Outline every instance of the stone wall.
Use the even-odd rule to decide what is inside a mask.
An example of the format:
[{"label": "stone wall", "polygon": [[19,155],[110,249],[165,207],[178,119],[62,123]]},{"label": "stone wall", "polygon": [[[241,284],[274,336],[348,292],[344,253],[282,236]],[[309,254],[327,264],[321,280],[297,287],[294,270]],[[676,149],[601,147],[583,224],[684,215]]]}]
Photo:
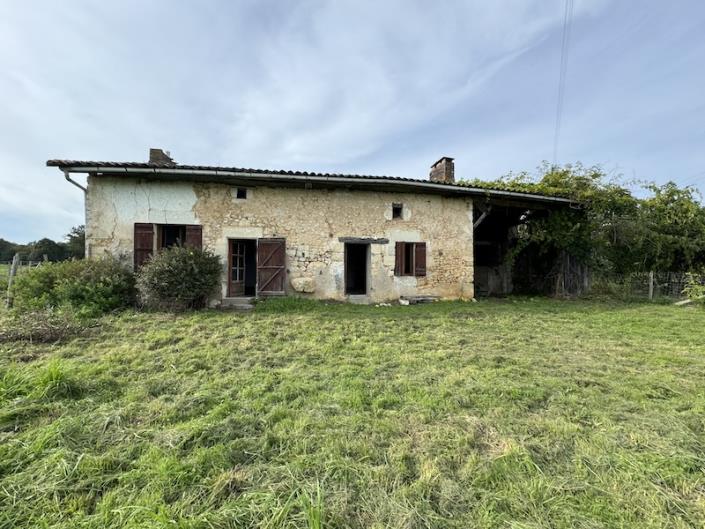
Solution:
[{"label": "stone wall", "polygon": [[[162,224],[202,224],[204,246],[221,255],[223,262],[223,296],[227,290],[227,260],[228,238],[284,237],[287,249],[287,289],[293,294],[291,283],[314,285],[314,292],[308,295],[318,298],[344,300],[344,245],[339,237],[384,238],[390,242],[370,245],[368,300],[374,302],[392,300],[404,295],[432,295],[444,298],[471,298],[473,294],[473,278],[472,201],[467,198],[450,198],[433,195],[339,190],[313,190],[258,187],[247,188],[247,199],[236,199],[236,188],[223,184],[197,184],[186,182],[154,182],[122,177],[90,176],[86,199],[87,252],[91,257],[107,253],[120,256],[131,263],[133,247],[133,226],[135,222]],[[395,277],[395,241],[427,242],[427,275],[423,277]],[[402,219],[392,219],[392,203],[403,203]]]}]

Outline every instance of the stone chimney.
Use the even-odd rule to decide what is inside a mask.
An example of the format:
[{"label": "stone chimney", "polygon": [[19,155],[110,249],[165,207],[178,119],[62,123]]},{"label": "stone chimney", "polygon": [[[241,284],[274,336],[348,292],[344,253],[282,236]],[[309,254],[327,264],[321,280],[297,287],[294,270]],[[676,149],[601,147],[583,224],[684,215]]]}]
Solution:
[{"label": "stone chimney", "polygon": [[443,157],[431,166],[430,179],[433,182],[450,184],[455,183],[454,170],[454,159],[449,157]]},{"label": "stone chimney", "polygon": [[176,164],[172,158],[171,159],[170,154],[167,150],[166,152],[161,149],[157,148],[150,148],[149,155],[149,163],[154,165],[158,165],[175,166]]}]

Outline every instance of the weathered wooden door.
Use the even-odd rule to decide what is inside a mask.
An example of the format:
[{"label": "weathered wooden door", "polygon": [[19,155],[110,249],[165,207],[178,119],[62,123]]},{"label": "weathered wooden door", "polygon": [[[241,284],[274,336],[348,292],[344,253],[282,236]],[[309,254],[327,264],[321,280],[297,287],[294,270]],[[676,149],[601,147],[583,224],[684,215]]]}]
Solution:
[{"label": "weathered wooden door", "polygon": [[230,270],[229,281],[229,296],[240,296],[245,294],[245,259],[246,245],[243,241],[230,240],[229,266]]},{"label": "weathered wooden door", "polygon": [[257,293],[263,295],[283,295],[285,291],[286,264],[285,239],[272,238],[270,239],[258,239],[257,250]]}]

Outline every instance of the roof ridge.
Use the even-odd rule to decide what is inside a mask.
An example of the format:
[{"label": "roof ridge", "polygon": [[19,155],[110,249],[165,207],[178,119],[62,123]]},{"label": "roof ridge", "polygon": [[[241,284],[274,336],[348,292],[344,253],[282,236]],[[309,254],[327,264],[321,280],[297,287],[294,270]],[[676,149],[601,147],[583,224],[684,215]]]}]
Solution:
[{"label": "roof ridge", "polygon": [[479,195],[487,195],[492,194],[505,196],[534,197],[543,201],[573,203],[568,198],[545,194],[475,186],[470,186],[460,182],[447,183],[443,182],[431,182],[426,179],[395,176],[331,173],[294,170],[244,168],[236,167],[157,163],[143,162],[118,162],[83,160],[51,159],[45,163],[50,167],[57,167],[63,170],[78,169],[74,172],[100,172],[101,168],[106,169],[159,169],[163,173],[189,171],[208,171],[228,173],[238,173],[244,175],[270,175],[300,177],[329,178],[357,180],[380,180],[390,182],[403,182],[429,188],[453,190],[458,193],[462,190]]}]

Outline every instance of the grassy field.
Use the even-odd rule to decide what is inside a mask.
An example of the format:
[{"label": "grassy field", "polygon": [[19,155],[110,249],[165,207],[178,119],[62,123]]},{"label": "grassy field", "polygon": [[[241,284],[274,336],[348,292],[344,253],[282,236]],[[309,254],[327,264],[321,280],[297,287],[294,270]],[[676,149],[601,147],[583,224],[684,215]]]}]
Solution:
[{"label": "grassy field", "polygon": [[175,528],[276,527],[442,528],[681,528],[705,527],[705,311],[697,308],[520,299],[403,307],[375,307],[267,302],[252,313],[207,312],[177,316],[131,313],[105,319],[88,335],[60,345],[0,344],[0,527],[164,527]]}]

